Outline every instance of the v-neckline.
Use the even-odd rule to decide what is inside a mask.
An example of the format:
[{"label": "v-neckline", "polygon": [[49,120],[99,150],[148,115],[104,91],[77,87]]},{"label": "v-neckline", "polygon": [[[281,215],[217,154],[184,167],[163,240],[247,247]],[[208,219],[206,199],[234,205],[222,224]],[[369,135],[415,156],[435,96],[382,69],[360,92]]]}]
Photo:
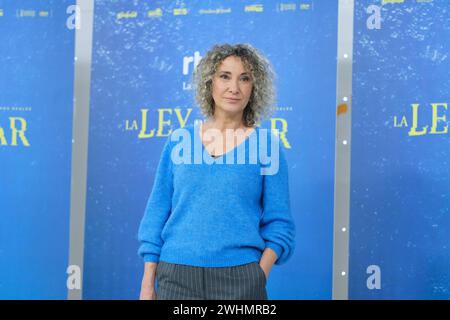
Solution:
[{"label": "v-neckline", "polygon": [[[203,153],[206,153],[209,158],[215,160],[216,160],[225,156],[229,153],[232,152],[241,145],[245,143],[257,130],[258,126],[253,127],[253,131],[245,137],[245,139],[240,143],[234,146],[233,148],[226,152],[218,156],[213,157],[208,151],[205,146],[202,140],[203,127],[203,123],[201,123],[196,131],[198,137],[199,137],[202,148]],[[195,130],[195,125],[194,128]]]}]

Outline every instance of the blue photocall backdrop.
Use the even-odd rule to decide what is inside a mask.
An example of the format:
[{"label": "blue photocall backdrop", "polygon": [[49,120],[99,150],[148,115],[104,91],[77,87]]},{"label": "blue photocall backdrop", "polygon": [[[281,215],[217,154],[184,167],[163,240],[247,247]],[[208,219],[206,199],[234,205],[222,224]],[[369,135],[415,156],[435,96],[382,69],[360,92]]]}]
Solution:
[{"label": "blue photocall backdrop", "polygon": [[[277,113],[262,126],[280,129],[289,166],[292,213],[297,226],[297,248],[288,264],[273,267],[268,284],[269,299],[330,299],[332,290],[332,260],[337,18],[337,1],[303,1],[292,3],[261,1],[257,4],[238,1],[104,1],[95,1],[90,116],[83,299],[137,299],[144,264],[137,254],[137,231],[152,185],[162,147],[170,131],[202,118],[195,104],[190,81],[195,64],[216,43],[249,43],[262,51],[271,61],[277,74]],[[355,8],[351,154],[349,299],[450,299],[449,217],[450,171],[447,162],[450,140],[448,130],[450,78],[450,3],[444,0],[424,1],[356,1]],[[70,180],[71,164],[74,61],[74,38],[72,1],[56,0],[30,1],[0,1],[0,216],[0,299],[65,299],[69,248]]]},{"label": "blue photocall backdrop", "polygon": [[273,268],[268,284],[269,299],[331,299],[332,266],[334,159],[337,23],[337,1],[302,1],[286,4],[270,1],[259,1],[257,5],[249,1],[100,1],[95,0],[90,117],[83,298],[88,299],[138,299],[144,263],[137,254],[138,245],[137,232],[153,182],[162,147],[170,131],[202,118],[194,102],[194,94],[190,82],[194,66],[212,45],[219,43],[249,43],[263,52],[272,63],[277,74],[278,110],[271,120],[264,122],[263,127],[276,127],[286,136],[282,139],[289,165],[292,213],[297,227],[297,248],[289,263]]},{"label": "blue photocall backdrop", "polygon": [[450,168],[448,164],[450,145],[450,137],[448,132],[450,93],[450,2],[445,0],[423,1],[404,1],[381,5],[381,1],[358,1],[355,6],[355,22],[352,133],[351,183],[351,204],[349,294],[349,299],[450,299],[450,247],[449,243],[450,225],[449,213],[450,195]]},{"label": "blue photocall backdrop", "polygon": [[19,1],[0,1],[0,195],[0,299],[67,299],[66,283],[69,249],[70,179],[70,170],[72,139],[73,89],[74,65],[74,30],[70,28],[70,15],[66,10],[75,1],[38,1],[23,0]]}]

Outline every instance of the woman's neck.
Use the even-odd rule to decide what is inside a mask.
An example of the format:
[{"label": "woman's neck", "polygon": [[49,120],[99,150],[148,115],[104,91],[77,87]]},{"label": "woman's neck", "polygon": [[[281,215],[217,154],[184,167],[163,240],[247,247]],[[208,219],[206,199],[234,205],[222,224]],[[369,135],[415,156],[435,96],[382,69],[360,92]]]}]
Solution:
[{"label": "woman's neck", "polygon": [[210,120],[205,122],[204,124],[204,128],[207,129],[212,129],[212,128],[222,131],[220,132],[224,132],[228,129],[236,130],[240,129],[244,129],[244,130],[248,128],[241,119],[240,121],[237,120],[224,120],[212,119]]}]

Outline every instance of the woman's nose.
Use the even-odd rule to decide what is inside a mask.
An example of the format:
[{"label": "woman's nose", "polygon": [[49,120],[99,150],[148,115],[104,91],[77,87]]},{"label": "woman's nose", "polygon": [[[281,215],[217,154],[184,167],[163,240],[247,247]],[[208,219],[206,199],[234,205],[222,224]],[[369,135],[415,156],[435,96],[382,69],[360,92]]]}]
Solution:
[{"label": "woman's nose", "polygon": [[232,93],[237,93],[239,92],[239,88],[238,83],[233,81],[233,82],[230,83],[229,92]]}]

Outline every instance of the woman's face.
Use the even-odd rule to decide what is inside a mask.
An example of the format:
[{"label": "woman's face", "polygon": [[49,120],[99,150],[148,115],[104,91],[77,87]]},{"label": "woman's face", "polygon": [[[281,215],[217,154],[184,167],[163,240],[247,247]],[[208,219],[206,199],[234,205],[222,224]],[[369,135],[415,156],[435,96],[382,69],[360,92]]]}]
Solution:
[{"label": "woman's face", "polygon": [[219,109],[225,113],[236,114],[242,113],[247,105],[251,95],[253,86],[252,81],[252,77],[249,71],[245,69],[244,65],[239,57],[234,56],[230,56],[223,60],[213,78],[212,85],[212,94],[215,104],[215,110]]}]

